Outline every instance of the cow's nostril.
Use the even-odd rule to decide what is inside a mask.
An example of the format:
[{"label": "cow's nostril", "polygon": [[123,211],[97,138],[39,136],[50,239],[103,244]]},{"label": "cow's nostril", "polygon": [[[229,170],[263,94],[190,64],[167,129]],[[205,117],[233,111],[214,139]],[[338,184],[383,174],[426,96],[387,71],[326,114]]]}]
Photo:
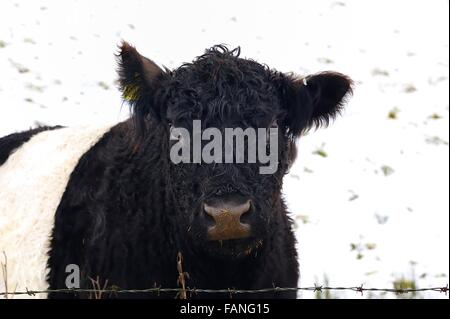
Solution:
[{"label": "cow's nostril", "polygon": [[252,207],[251,201],[248,210],[242,214],[240,218],[240,222],[244,224],[248,224],[250,223],[250,219],[252,215],[251,211]]},{"label": "cow's nostril", "polygon": [[241,222],[241,216],[249,211],[251,206],[250,200],[245,201],[247,202],[237,204],[233,202],[226,203],[225,201],[215,205],[204,203],[204,211],[214,219],[215,225],[208,228],[208,236],[210,240],[221,240],[243,238],[250,236],[250,225]]},{"label": "cow's nostril", "polygon": [[204,218],[207,226],[210,227],[208,226],[213,226],[215,225],[215,221],[213,217],[213,216],[206,212],[205,208],[204,210]]}]

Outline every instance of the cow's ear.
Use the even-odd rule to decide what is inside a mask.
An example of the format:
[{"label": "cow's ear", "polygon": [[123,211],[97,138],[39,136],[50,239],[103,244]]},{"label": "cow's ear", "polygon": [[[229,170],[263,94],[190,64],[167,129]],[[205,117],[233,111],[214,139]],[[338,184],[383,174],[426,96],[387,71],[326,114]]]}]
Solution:
[{"label": "cow's ear", "polygon": [[133,115],[138,131],[142,132],[145,127],[147,118],[152,117],[158,120],[162,118],[162,113],[157,102],[155,104],[155,92],[158,88],[165,73],[158,65],[151,60],[143,56],[132,46],[126,42],[122,42],[118,56],[118,71],[120,88],[124,100],[130,104]]},{"label": "cow's ear", "polygon": [[346,98],[352,94],[352,88],[353,82],[348,76],[334,72],[325,72],[301,78],[290,75],[284,77],[283,93],[282,98],[286,113],[285,122],[291,137],[298,137],[301,133],[310,129],[328,125],[331,120],[341,113],[346,102]]}]

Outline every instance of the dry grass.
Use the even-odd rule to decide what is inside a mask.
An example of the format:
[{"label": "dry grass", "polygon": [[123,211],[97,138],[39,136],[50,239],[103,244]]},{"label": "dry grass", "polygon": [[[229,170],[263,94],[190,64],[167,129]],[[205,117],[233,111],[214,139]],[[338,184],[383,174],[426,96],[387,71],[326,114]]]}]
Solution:
[{"label": "dry grass", "polygon": [[8,273],[7,262],[8,262],[6,253],[4,250],[3,253],[4,262],[1,262],[0,265],[1,266],[3,282],[5,287],[5,291],[4,298],[7,299],[11,298],[12,300],[14,297],[14,292],[15,292],[17,288],[17,283],[13,290],[9,294],[8,283]]}]

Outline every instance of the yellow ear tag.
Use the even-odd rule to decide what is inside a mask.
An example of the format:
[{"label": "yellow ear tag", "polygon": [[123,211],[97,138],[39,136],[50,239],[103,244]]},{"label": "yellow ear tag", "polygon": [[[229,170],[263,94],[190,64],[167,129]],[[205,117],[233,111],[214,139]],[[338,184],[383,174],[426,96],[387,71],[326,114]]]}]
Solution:
[{"label": "yellow ear tag", "polygon": [[124,100],[131,101],[136,101],[139,97],[139,90],[138,86],[134,85],[126,85],[123,91],[123,96]]}]

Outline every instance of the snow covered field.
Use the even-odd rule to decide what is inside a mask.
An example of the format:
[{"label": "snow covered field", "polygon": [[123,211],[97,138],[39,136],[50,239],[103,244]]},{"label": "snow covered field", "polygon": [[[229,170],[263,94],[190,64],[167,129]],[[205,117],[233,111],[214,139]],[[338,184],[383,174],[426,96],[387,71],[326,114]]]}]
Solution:
[{"label": "snow covered field", "polygon": [[[285,181],[284,194],[296,223],[301,269],[300,286],[328,283],[333,286],[355,286],[393,288],[395,282],[411,285],[414,280],[416,287],[446,286],[449,275],[449,149],[449,4],[448,0],[418,1],[225,1],[92,1],[1,1],[0,7],[0,136],[41,124],[79,125],[118,121],[127,116],[127,106],[122,106],[116,84],[114,53],[120,40],[125,39],[135,45],[141,53],[170,68],[174,68],[200,54],[206,48],[219,43],[242,47],[242,56],[253,58],[279,70],[306,74],[326,70],[335,70],[350,75],[356,82],[355,93],[344,115],[328,128],[313,132],[299,140],[299,158]],[[397,297],[391,294],[378,295],[332,292],[332,298]],[[442,293],[425,293],[415,297],[448,298]],[[314,293],[302,293],[299,297],[314,298]]]}]

